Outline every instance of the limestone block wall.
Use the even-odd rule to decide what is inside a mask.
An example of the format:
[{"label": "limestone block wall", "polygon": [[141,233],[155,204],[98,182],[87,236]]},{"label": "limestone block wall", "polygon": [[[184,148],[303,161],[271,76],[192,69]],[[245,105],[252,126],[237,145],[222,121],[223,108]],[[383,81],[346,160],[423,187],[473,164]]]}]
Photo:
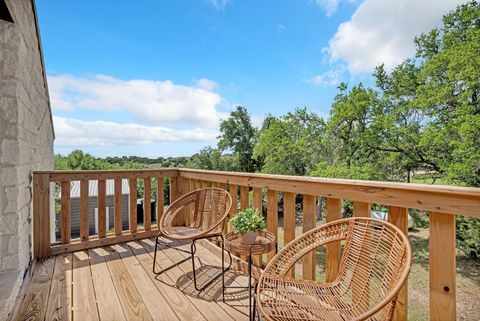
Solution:
[{"label": "limestone block wall", "polygon": [[[53,170],[53,146],[54,134],[40,40],[37,31],[36,13],[33,0],[5,0],[14,20],[14,24],[0,20],[0,274],[17,270],[22,277],[31,260],[32,236],[32,170]],[[15,284],[11,290],[11,294],[16,295],[15,290],[19,285]],[[0,315],[2,310],[0,301]]]}]

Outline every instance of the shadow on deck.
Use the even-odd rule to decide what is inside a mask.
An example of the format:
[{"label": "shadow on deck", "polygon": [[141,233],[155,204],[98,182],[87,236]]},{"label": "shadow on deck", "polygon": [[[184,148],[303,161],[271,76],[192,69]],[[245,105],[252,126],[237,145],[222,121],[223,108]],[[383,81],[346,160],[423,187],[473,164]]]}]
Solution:
[{"label": "shadow on deck", "polygon": [[[116,245],[54,256],[35,262],[26,280],[22,291],[17,301],[17,307],[12,320],[175,320],[248,320],[248,291],[243,289],[227,289],[224,303],[222,299],[221,278],[201,292],[195,290],[192,279],[192,261],[187,261],[157,277],[152,271],[154,244],[153,238]],[[220,269],[221,259],[200,244],[197,248],[197,276],[200,284]],[[160,267],[166,267],[188,255],[173,248],[161,247],[158,253],[157,262]],[[238,272],[231,268],[225,275],[226,285],[247,285],[248,279],[242,272]],[[183,243],[170,243],[177,247],[188,249],[190,245]]]}]

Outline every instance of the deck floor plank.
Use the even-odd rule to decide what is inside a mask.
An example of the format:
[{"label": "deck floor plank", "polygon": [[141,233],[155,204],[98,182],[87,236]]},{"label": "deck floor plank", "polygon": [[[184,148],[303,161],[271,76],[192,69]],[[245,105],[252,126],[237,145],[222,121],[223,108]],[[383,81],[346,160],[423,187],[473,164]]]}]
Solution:
[{"label": "deck floor plank", "polygon": [[129,242],[128,244],[130,249],[135,255],[142,266],[161,294],[176,313],[179,320],[206,321],[206,320],[196,307],[190,302],[180,290],[168,284],[173,284],[173,281],[164,274],[157,276],[152,272],[153,258],[139,242]]},{"label": "deck floor plank", "polygon": [[[192,282],[187,282],[182,285],[182,280],[186,280],[185,278],[189,276],[188,272],[191,272],[191,262],[187,261],[182,263],[164,273],[169,275],[186,295],[190,300],[202,313],[208,320],[221,320],[225,321],[234,319],[216,304],[216,302],[210,302],[198,297],[198,296]],[[162,268],[178,261],[179,260],[172,260],[169,255],[177,252],[177,250],[166,247],[162,247],[157,254],[158,261]],[[140,244],[144,245],[148,252],[153,254],[154,245],[154,241],[150,239],[140,240]]]},{"label": "deck floor plank", "polygon": [[[198,293],[198,296],[207,300],[214,301],[227,313],[236,320],[244,319],[248,318],[248,293],[246,289],[234,289],[238,296],[233,298],[229,298],[230,304],[223,302],[222,297],[222,291],[221,278],[219,278],[203,291]],[[221,269],[221,257],[213,256],[211,252],[201,246],[197,246],[196,256],[199,256],[203,266],[199,266],[197,259],[196,264],[196,268],[200,273],[197,274],[199,284],[201,284],[209,279]],[[247,286],[248,278],[241,285],[229,271],[226,275],[225,281],[227,286],[229,285],[236,286]],[[175,260],[180,260],[184,257],[190,256],[187,253],[179,251],[172,251],[170,255],[171,258]],[[189,249],[190,246],[188,242],[184,243],[174,241],[172,243],[177,245],[179,249]],[[226,289],[226,296],[228,299],[228,294],[231,289]],[[226,261],[224,265],[228,265]],[[227,260],[227,254],[225,254]]]},{"label": "deck floor plank", "polygon": [[93,283],[97,300],[97,303],[100,320],[122,321],[126,321],[122,306],[119,299],[111,276],[105,258],[109,254],[102,248],[98,248],[96,249],[92,249],[88,251],[90,259],[90,263]]},{"label": "deck floor plank", "polygon": [[113,246],[103,248],[110,254],[105,257],[117,293],[127,320],[138,320],[153,321],[153,320],[134,283],[123,262]]},{"label": "deck floor plank", "polygon": [[54,271],[55,261],[55,257],[50,257],[38,263],[34,272],[27,291],[23,299],[18,315],[17,320],[21,321],[26,320],[44,320],[47,310],[47,304],[49,297],[51,283]]},{"label": "deck floor plank", "polygon": [[115,245],[116,252],[118,252],[134,283],[139,292],[142,299],[150,313],[154,321],[171,320],[178,319],[172,308],[168,304],[164,298],[159,292],[155,285],[149,277],[135,256],[126,244]]},{"label": "deck floor plank", "polygon": [[73,267],[72,263],[72,253],[55,256],[55,264],[53,278],[51,282],[51,286],[46,315],[45,320],[58,321],[72,321],[72,271]]},{"label": "deck floor plank", "polygon": [[[16,312],[12,321],[36,320],[71,321],[104,321],[111,320],[116,321],[145,320],[149,321],[174,320],[191,321],[222,320],[228,321],[248,319],[248,304],[246,290],[233,291],[228,295],[225,304],[222,300],[220,279],[215,282],[202,292],[196,291],[193,285],[192,266],[189,260],[160,275],[155,275],[152,270],[154,245],[154,240],[146,239],[121,244],[57,255],[38,262],[30,273],[31,277],[27,280],[18,303]],[[199,269],[197,275],[199,284],[218,271],[221,259],[198,243],[197,254],[201,258],[203,268]],[[186,253],[162,246],[158,252],[157,267],[165,267],[186,257]],[[246,285],[247,278],[242,274],[238,275],[228,271],[227,283],[238,285]],[[188,243],[172,242],[176,247],[186,249],[190,247]]]},{"label": "deck floor plank", "polygon": [[99,320],[99,316],[96,302],[96,298],[93,284],[88,253],[85,251],[81,251],[73,253],[72,290],[72,304],[73,320],[75,321],[80,320],[91,321],[89,320],[95,321]]}]

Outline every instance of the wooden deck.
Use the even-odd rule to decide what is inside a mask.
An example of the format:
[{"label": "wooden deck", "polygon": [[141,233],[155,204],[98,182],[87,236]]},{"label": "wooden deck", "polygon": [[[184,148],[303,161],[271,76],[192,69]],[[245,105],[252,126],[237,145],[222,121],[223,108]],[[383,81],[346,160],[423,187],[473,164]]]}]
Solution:
[{"label": "wooden deck", "polygon": [[[187,261],[157,277],[152,272],[154,244],[153,238],[50,257],[36,263],[18,301],[17,308],[12,320],[144,320],[248,320],[248,291],[241,289],[228,289],[225,303],[222,302],[220,279],[202,292],[196,291],[193,286],[191,261]],[[220,258],[202,246],[197,246],[197,253],[201,262],[197,267],[197,276],[201,282],[220,269]],[[160,267],[165,267],[184,258],[187,254],[164,246],[158,253],[157,261]],[[226,275],[226,283],[233,285],[246,285],[248,280],[246,276],[231,269]],[[170,243],[178,247],[188,249],[188,244]]]}]

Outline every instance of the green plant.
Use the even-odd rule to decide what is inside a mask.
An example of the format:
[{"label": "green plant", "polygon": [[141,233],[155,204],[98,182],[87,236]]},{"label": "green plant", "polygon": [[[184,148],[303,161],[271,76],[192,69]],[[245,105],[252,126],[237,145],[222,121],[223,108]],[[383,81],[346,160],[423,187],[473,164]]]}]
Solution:
[{"label": "green plant", "polygon": [[234,231],[239,234],[242,235],[246,234],[249,231],[262,231],[265,227],[265,222],[263,218],[259,213],[258,209],[250,207],[243,210],[237,213],[234,217],[229,220],[233,225]]}]

